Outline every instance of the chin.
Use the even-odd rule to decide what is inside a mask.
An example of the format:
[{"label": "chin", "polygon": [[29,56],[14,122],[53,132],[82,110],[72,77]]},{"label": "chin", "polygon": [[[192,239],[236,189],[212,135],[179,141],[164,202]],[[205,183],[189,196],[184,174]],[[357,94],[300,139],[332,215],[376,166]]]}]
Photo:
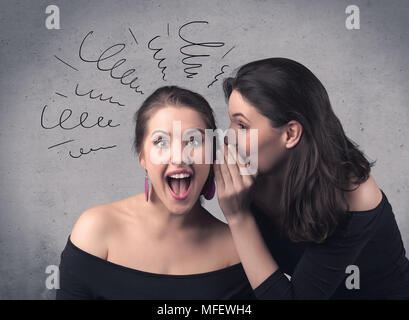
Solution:
[{"label": "chin", "polygon": [[184,215],[190,213],[193,207],[193,205],[190,206],[186,205],[183,206],[179,205],[172,205],[168,207],[169,212],[170,212],[174,215]]}]

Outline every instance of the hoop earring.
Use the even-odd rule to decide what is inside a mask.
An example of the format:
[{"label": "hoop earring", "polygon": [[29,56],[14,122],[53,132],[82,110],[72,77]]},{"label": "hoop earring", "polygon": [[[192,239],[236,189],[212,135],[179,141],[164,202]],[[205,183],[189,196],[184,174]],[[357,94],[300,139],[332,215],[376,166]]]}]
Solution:
[{"label": "hoop earring", "polygon": [[145,171],[145,194],[146,202],[148,202],[149,195],[149,191],[148,176],[146,169]]}]

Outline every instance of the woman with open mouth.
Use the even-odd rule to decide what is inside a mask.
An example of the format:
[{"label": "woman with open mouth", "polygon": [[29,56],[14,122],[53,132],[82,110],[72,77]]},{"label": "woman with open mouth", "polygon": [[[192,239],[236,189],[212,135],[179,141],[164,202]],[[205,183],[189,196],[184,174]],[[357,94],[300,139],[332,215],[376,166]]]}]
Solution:
[{"label": "woman with open mouth", "polygon": [[57,292],[57,299],[253,299],[254,295],[241,264],[228,226],[210,214],[201,204],[201,195],[209,201],[215,194],[213,167],[215,141],[204,134],[206,129],[216,130],[216,126],[212,109],[202,95],[174,86],[158,88],[146,99],[135,115],[135,133],[134,148],[145,171],[145,192],[111,203],[93,207],[85,211],[78,219],[68,239],[67,244],[61,256],[60,271],[60,288]]}]

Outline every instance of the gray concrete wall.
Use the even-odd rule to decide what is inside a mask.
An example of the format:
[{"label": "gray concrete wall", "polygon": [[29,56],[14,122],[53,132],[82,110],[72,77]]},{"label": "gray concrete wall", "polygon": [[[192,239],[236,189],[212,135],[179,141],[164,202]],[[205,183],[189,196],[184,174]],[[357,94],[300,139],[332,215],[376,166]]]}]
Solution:
[{"label": "gray concrete wall", "polygon": [[[78,54],[80,44],[89,31],[94,31],[84,46],[85,55],[94,57],[113,44],[124,43],[124,50],[114,59],[126,58],[123,71],[134,67],[141,90],[147,95],[159,86],[169,84],[181,85],[201,93],[208,99],[215,111],[219,127],[226,128],[229,124],[226,108],[219,81],[208,87],[223,65],[229,65],[224,70],[227,75],[241,65],[252,60],[275,56],[292,58],[309,67],[326,86],[336,113],[341,120],[348,136],[357,142],[371,160],[378,159],[372,175],[387,195],[393,207],[406,248],[409,248],[409,165],[409,92],[407,86],[409,71],[408,1],[319,0],[279,1],[120,1],[116,4],[112,1],[15,1],[1,0],[0,5],[0,262],[0,298],[19,299],[52,299],[55,292],[46,288],[46,266],[59,264],[60,255],[75,221],[84,210],[95,205],[114,201],[144,191],[144,173],[132,152],[133,126],[132,116],[144,98],[97,68],[95,64],[81,61]],[[221,42],[219,47],[194,49],[210,56],[201,60],[203,65],[192,79],[187,78],[179,49],[185,44],[178,34],[179,28],[191,21],[208,21],[182,28],[182,34],[196,42]],[[76,122],[82,112],[87,111],[92,122],[100,115],[121,126],[112,128],[43,129],[40,122],[42,111],[46,104],[45,119],[48,126],[55,126],[62,110],[69,108]],[[50,30],[45,27],[46,6],[56,4],[60,10],[61,30]],[[360,30],[347,30],[345,9],[350,3],[360,7]],[[77,96],[74,92],[77,83],[82,93],[94,89],[125,106]],[[158,56],[166,58],[165,82],[147,44],[152,38],[159,35],[152,46],[163,49]],[[75,160],[68,153],[79,154],[79,150],[113,145],[117,147],[89,153]],[[205,205],[220,219],[222,215],[215,199]],[[70,140],[75,140],[55,147],[49,147]],[[66,124],[76,124],[71,118]]]}]

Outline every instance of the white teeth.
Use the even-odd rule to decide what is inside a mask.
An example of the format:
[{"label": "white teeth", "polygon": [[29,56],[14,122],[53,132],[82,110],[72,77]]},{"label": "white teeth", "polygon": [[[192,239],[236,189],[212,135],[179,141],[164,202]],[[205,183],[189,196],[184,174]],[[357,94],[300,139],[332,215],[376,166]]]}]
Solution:
[{"label": "white teeth", "polygon": [[182,173],[178,174],[174,174],[167,177],[169,177],[177,179],[181,179],[185,178],[190,177],[190,174],[186,173]]}]

